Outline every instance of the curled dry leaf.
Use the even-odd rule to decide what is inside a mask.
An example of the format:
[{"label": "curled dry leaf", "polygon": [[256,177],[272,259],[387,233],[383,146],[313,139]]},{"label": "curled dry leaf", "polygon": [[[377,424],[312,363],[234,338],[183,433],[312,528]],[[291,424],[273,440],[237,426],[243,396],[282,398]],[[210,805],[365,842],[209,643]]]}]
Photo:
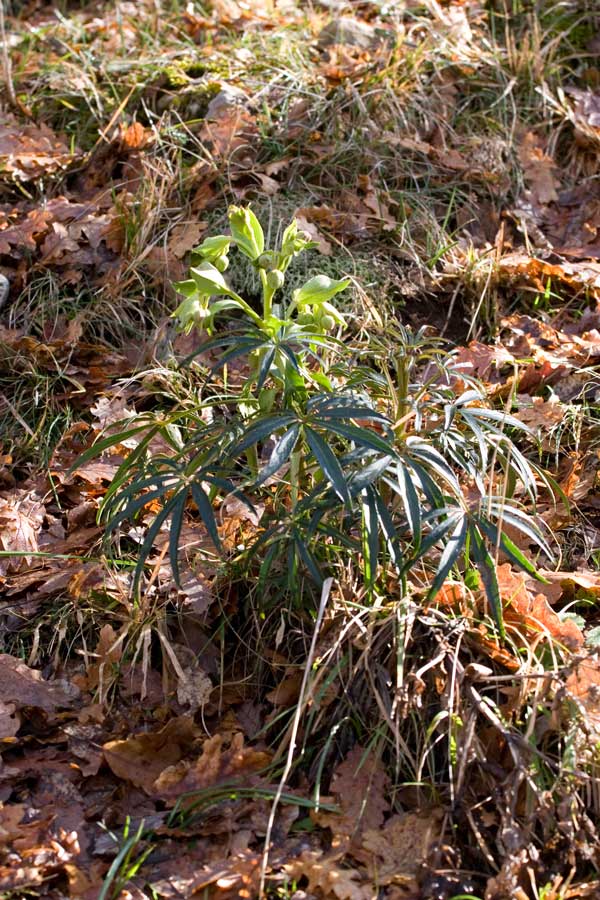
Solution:
[{"label": "curled dry leaf", "polygon": [[380,884],[405,883],[413,882],[420,866],[427,858],[430,847],[439,837],[443,812],[440,808],[421,813],[408,813],[391,817],[382,828],[369,830],[364,833],[361,846],[366,853],[360,857],[367,864],[370,876]]},{"label": "curled dry leaf", "polygon": [[67,144],[44,124],[24,123],[11,120],[4,123],[0,137],[0,180],[10,177],[23,181],[28,181],[53,174],[65,168],[77,158],[77,154],[72,154]]},{"label": "curled dry leaf", "polygon": [[[37,552],[39,548],[38,542],[45,514],[45,509],[40,499],[33,493],[22,491],[15,491],[0,497],[0,549],[20,554]],[[14,572],[31,565],[32,557],[26,555],[0,559],[0,575],[4,575],[10,572]]]},{"label": "curled dry leaf", "polygon": [[547,287],[549,280],[575,291],[587,290],[596,298],[600,297],[600,263],[590,262],[571,263],[567,262],[556,264],[540,259],[533,258],[523,253],[511,253],[501,258],[498,263],[498,271],[501,277],[513,279],[518,283],[531,287],[543,294]]},{"label": "curled dry leaf", "polygon": [[577,703],[584,718],[585,724],[592,734],[595,741],[600,740],[600,666],[597,654],[591,655],[578,663],[566,681],[566,689],[568,693]]},{"label": "curled dry leaf", "polygon": [[584,635],[572,619],[561,619],[550,606],[542,592],[534,596],[528,589],[525,575],[513,572],[509,563],[499,565],[497,571],[498,582],[504,605],[504,617],[506,624],[511,626],[519,632],[528,635],[540,634],[565,646],[572,651],[580,648],[584,642]]},{"label": "curled dry leaf", "polygon": [[218,734],[205,740],[201,754],[196,760],[177,763],[166,769],[157,777],[152,787],[152,792],[166,800],[171,801],[188,792],[196,791],[225,782],[233,781],[237,783],[254,782],[258,772],[268,766],[272,756],[267,752],[250,747],[244,747],[244,739],[242,733],[237,733],[233,737],[229,746],[225,748],[223,736]]},{"label": "curled dry leaf", "polygon": [[554,202],[558,199],[557,191],[559,184],[556,174],[557,167],[553,159],[545,151],[540,138],[530,131],[523,136],[519,148],[519,159],[523,168],[524,179],[531,193],[533,201],[539,205],[543,205]]},{"label": "curled dry leaf", "polygon": [[164,771],[177,764],[192,748],[199,735],[197,727],[189,716],[183,716],[171,720],[160,731],[143,733],[132,735],[125,739],[109,741],[103,747],[104,758],[110,768],[117,777],[130,782],[150,794],[154,792],[153,787],[154,783]]},{"label": "curled dry leaf", "polygon": [[387,797],[389,780],[381,761],[373,754],[358,745],[348,754],[346,758],[335,770],[330,790],[341,810],[341,814],[319,811],[311,811],[311,816],[318,825],[331,828],[333,836],[332,846],[360,846],[360,835],[367,830],[380,828],[384,820],[385,813],[389,808]]},{"label": "curled dry leaf", "polygon": [[23,661],[6,654],[0,654],[0,682],[2,694],[2,702],[5,706],[2,717],[2,723],[10,732],[9,736],[15,735],[13,713],[28,707],[44,710],[49,716],[62,708],[72,708],[79,697],[79,690],[67,681],[45,681],[40,672],[29,667]]},{"label": "curled dry leaf", "polygon": [[337,900],[373,900],[375,893],[372,886],[362,883],[360,873],[355,869],[341,867],[339,854],[324,855],[322,851],[305,850],[298,859],[286,864],[283,868],[290,879],[297,880],[306,877],[309,883],[309,890],[324,898],[337,898]]}]

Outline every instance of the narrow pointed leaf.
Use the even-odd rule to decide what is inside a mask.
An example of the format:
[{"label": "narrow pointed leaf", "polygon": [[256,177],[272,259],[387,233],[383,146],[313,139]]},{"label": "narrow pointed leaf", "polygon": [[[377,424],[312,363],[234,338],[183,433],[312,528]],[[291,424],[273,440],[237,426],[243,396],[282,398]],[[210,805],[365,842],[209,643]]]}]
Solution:
[{"label": "narrow pointed leaf", "polygon": [[474,527],[470,529],[472,555],[483,582],[490,609],[498,627],[501,637],[505,638],[505,630],[503,616],[502,600],[496,572],[495,562],[485,545],[484,540],[478,528]]},{"label": "narrow pointed leaf", "polygon": [[459,555],[464,548],[468,529],[468,521],[466,515],[462,515],[458,520],[454,528],[448,535],[446,545],[442,553],[436,574],[434,580],[428,593],[428,597],[432,599],[436,596],[452,567],[455,563]]},{"label": "narrow pointed leaf", "polygon": [[218,531],[215,517],[211,502],[201,486],[198,482],[192,482],[191,487],[192,497],[202,520],[213,543],[218,551],[222,552],[222,546]]},{"label": "narrow pointed leaf", "polygon": [[300,428],[299,424],[294,424],[280,439],[273,450],[268,463],[262,470],[254,485],[258,486],[262,484],[279,470],[285,463],[294,449],[299,434]]},{"label": "narrow pointed leaf", "polygon": [[179,545],[181,532],[184,518],[185,508],[189,493],[189,489],[187,488],[177,495],[177,501],[172,511],[169,538],[169,556],[174,580],[176,585],[180,586],[179,555]]},{"label": "narrow pointed leaf", "polygon": [[329,446],[318,433],[308,426],[304,426],[304,430],[305,438],[316,460],[327,480],[329,481],[336,493],[344,503],[350,505],[351,498],[344,473],[335,455]]}]

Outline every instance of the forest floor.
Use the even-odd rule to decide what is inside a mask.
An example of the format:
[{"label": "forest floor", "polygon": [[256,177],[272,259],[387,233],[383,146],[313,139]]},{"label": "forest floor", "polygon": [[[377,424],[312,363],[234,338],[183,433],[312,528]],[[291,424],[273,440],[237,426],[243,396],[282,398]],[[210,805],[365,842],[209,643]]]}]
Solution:
[{"label": "forest floor", "polygon": [[[0,142],[0,270],[11,286],[0,320],[0,899],[173,900],[190,897],[367,900],[559,900],[600,896],[600,370],[600,24],[596,0],[392,1],[245,0],[82,2],[9,1],[4,15]],[[433,547],[402,583],[383,565],[366,582],[361,551],[331,550],[329,580],[319,596],[299,571],[296,594],[246,563],[242,548],[262,527],[260,514],[230,497],[216,517],[225,553],[217,557],[191,505],[181,512],[178,580],[172,574],[167,524],[152,533],[153,500],[107,536],[97,514],[116,473],[136,442],[77,461],[116,422],[201,405],[206,366],[185,361],[204,338],[174,330],[175,283],[186,277],[193,247],[225,230],[229,205],[251,206],[272,239],[295,216],[317,245],[289,272],[293,288],[317,273],[352,280],[339,305],[361,364],[374,367],[424,326],[445,340],[453,367],[482,384],[489,404],[527,426],[518,447],[554,479],[539,485],[537,504],[521,499],[552,545],[552,559],[514,529],[519,551],[494,554],[506,636],[498,632],[476,574],[457,559],[435,598],[427,594],[440,553]],[[252,301],[256,291],[251,272],[233,261],[226,277]],[[532,560],[543,581],[515,566],[515,552]],[[140,544],[147,548],[138,591],[133,572]]]}]

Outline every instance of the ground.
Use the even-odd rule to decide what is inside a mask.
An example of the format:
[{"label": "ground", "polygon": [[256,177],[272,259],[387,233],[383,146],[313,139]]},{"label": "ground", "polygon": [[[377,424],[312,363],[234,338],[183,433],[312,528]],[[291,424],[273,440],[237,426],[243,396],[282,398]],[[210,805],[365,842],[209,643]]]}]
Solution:
[{"label": "ground", "polygon": [[[303,3],[299,0],[84,2],[8,1],[0,19],[3,77],[0,99],[0,274],[10,289],[0,308],[0,897],[102,900],[257,897],[416,900],[558,900],[599,896],[600,596],[600,14],[594,1],[417,0]],[[173,315],[196,248],[208,237],[230,232],[230,206],[253,209],[272,247],[294,217],[313,244],[285,272],[290,293],[318,274],[350,283],[335,296],[336,319],[311,344],[298,382],[268,366],[261,386],[255,363],[263,350],[218,360],[239,339],[240,309],[215,321],[214,333],[178,330]],[[260,317],[263,266],[232,249],[226,279]],[[359,481],[384,446],[393,447],[395,474]],[[257,470],[277,458],[288,426],[300,442],[262,484]],[[355,412],[328,412],[319,391]],[[263,429],[255,442],[242,442],[253,422]]]}]

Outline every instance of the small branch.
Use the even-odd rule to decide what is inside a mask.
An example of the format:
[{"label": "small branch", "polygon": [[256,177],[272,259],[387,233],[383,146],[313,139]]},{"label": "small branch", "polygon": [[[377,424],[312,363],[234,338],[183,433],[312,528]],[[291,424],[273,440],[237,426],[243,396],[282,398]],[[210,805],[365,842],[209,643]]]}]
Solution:
[{"label": "small branch", "polygon": [[266,877],[271,839],[277,809],[293,764],[299,728],[306,701],[306,690],[316,650],[317,641],[325,610],[333,582],[333,578],[329,577],[323,584],[319,608],[308,656],[305,666],[300,691],[293,722],[285,765],[271,808],[265,836],[265,841],[260,874],[259,899],[264,897]]}]

